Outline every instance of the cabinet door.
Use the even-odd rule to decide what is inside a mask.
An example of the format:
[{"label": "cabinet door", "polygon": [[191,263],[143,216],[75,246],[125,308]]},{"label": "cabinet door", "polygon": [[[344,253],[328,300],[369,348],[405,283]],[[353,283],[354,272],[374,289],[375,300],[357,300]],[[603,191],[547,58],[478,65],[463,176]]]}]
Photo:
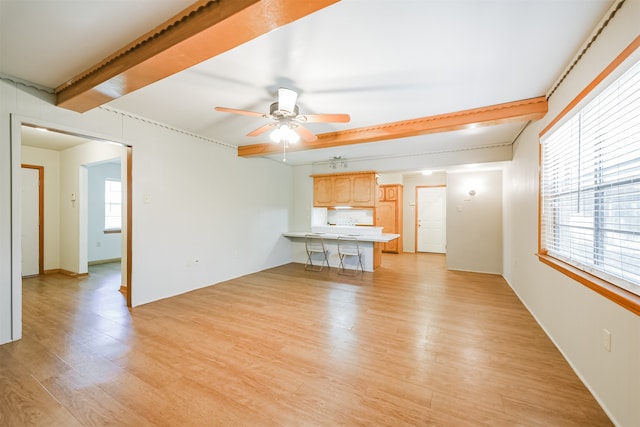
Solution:
[{"label": "cabinet door", "polygon": [[[382,233],[398,233],[396,225],[396,202],[381,202],[376,210],[376,226],[383,227]],[[397,252],[398,242],[397,244],[397,239],[390,242],[384,243],[382,248],[383,252]]]},{"label": "cabinet door", "polygon": [[332,202],[333,186],[331,177],[315,177],[314,180],[314,206],[331,206]]},{"label": "cabinet door", "polygon": [[398,188],[397,186],[389,186],[391,187],[386,187],[384,188],[385,194],[384,196],[386,201],[393,201],[397,200]]},{"label": "cabinet door", "polygon": [[333,180],[333,200],[336,204],[341,205],[351,205],[351,177],[347,176],[336,176]]},{"label": "cabinet door", "polygon": [[384,243],[383,249],[382,247],[383,252],[389,252],[398,253],[398,243],[399,241],[400,240],[396,239],[389,242]]},{"label": "cabinet door", "polygon": [[376,209],[376,226],[383,227],[382,233],[396,233],[395,228],[395,213],[396,215],[395,204],[392,202],[382,202]]},{"label": "cabinet door", "polygon": [[375,194],[374,176],[370,175],[357,175],[352,177],[353,198],[352,196],[353,205],[358,206],[375,206],[374,200]]}]

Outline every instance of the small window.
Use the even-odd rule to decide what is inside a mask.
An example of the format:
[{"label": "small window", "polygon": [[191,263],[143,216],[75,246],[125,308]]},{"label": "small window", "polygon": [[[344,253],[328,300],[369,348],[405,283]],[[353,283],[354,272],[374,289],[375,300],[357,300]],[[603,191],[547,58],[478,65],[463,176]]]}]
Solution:
[{"label": "small window", "polygon": [[120,232],[122,219],[122,201],[121,182],[115,180],[107,179],[105,182],[105,227],[104,225],[105,232]]},{"label": "small window", "polygon": [[580,271],[596,277],[592,284],[600,280],[640,296],[640,61],[634,65],[564,122],[543,136],[541,140],[540,211],[540,253],[568,266],[568,271]]}]

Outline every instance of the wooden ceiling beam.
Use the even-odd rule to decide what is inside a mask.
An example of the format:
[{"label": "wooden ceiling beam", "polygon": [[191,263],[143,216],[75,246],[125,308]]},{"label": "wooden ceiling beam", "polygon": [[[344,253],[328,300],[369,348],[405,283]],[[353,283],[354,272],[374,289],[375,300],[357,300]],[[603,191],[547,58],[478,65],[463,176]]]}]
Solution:
[{"label": "wooden ceiling beam", "polygon": [[154,29],[78,75],[56,88],[58,106],[78,112],[84,112],[209,59],[280,27],[335,3],[340,0],[200,0]]},{"label": "wooden ceiling beam", "polygon": [[[301,142],[288,146],[287,151],[301,151],[395,139],[435,133],[461,130],[477,126],[487,126],[520,121],[539,120],[548,112],[548,105],[545,96],[450,113],[407,120],[322,134],[318,134],[318,140],[311,142]],[[238,147],[238,156],[245,157],[263,156],[283,151],[280,144],[270,143],[261,143]]]}]

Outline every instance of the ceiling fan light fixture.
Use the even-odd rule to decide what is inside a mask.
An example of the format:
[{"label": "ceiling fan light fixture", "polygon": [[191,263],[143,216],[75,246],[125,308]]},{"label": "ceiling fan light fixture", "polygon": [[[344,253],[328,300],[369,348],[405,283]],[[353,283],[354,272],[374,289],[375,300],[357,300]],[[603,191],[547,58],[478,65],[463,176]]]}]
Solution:
[{"label": "ceiling fan light fixture", "polygon": [[274,142],[278,143],[282,142],[289,143],[297,143],[301,137],[293,129],[290,125],[286,123],[282,123],[273,130],[270,135],[270,139]]},{"label": "ceiling fan light fixture", "polygon": [[278,100],[270,105],[269,114],[263,114],[258,112],[222,107],[214,107],[218,111],[263,118],[272,120],[272,122],[264,125],[247,134],[250,138],[265,134],[270,131],[270,139],[274,142],[278,143],[283,142],[285,146],[291,143],[296,143],[302,139],[305,143],[316,141],[319,138],[313,133],[304,127],[303,124],[310,123],[346,123],[350,121],[350,116],[347,114],[319,114],[299,115],[299,108],[296,104],[298,95],[295,91],[285,88],[278,88]]}]

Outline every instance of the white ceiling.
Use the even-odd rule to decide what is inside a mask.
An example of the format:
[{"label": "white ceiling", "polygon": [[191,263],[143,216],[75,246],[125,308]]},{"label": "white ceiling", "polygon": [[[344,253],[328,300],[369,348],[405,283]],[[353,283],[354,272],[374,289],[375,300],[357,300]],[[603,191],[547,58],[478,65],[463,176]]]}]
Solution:
[{"label": "white ceiling", "polygon": [[90,139],[64,133],[55,132],[51,132],[46,129],[27,126],[22,126],[21,135],[21,142],[23,145],[57,151],[61,151],[91,141]]},{"label": "white ceiling", "polygon": [[[267,112],[279,85],[297,90],[301,114],[350,113],[350,124],[307,124],[308,129],[316,134],[452,112],[541,96],[547,94],[612,4],[611,0],[344,0],[193,67],[106,104],[110,108],[132,113],[234,146],[267,142],[268,137],[249,138],[244,135],[265,123],[264,119],[218,112],[212,108],[218,106]],[[53,89],[188,6],[193,0],[0,0],[0,73]],[[337,155],[350,159],[401,156],[513,143],[525,123],[514,123],[475,129],[287,154],[287,163],[298,164],[325,161]],[[282,161],[281,154],[270,157]]]}]

